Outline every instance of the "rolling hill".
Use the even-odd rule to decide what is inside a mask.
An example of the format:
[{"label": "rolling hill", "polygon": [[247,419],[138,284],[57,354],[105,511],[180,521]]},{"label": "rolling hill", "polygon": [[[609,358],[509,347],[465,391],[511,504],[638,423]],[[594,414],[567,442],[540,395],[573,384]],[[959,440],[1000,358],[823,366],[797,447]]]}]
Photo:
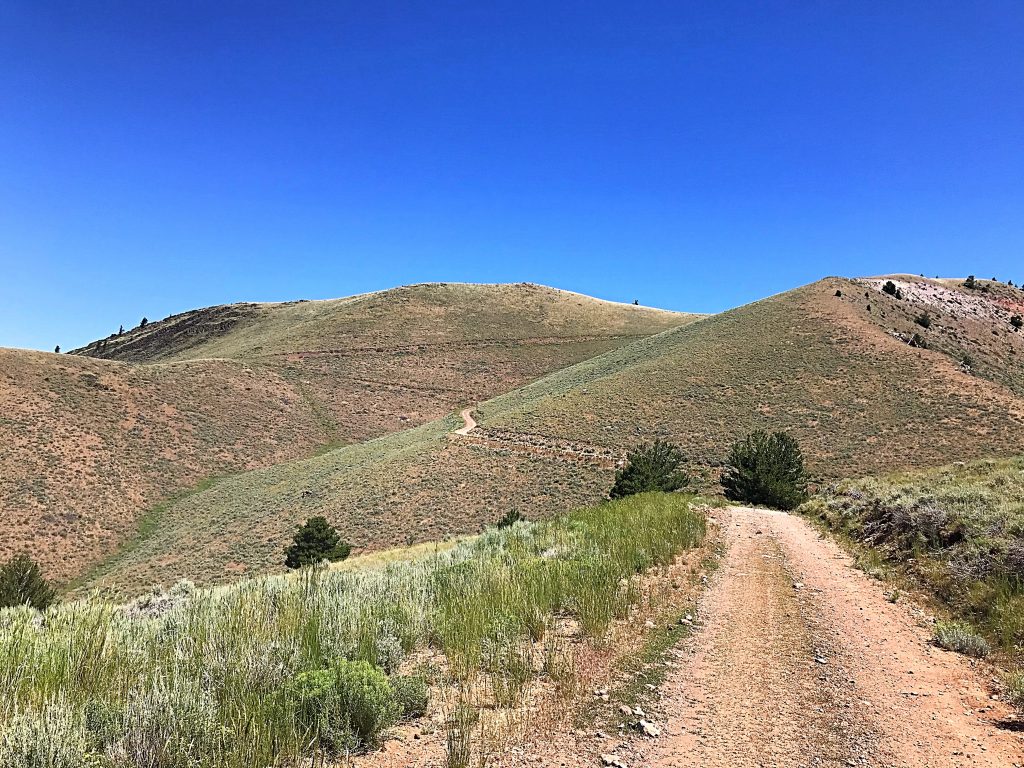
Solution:
[{"label": "rolling hill", "polygon": [[428,284],[329,301],[230,305],[185,313],[91,344],[68,355],[0,349],[0,437],[6,449],[0,455],[0,521],[7,535],[0,542],[0,556],[29,548],[50,576],[62,581],[79,576],[136,537],[139,528],[152,529],[165,501],[208,484],[213,477],[306,457],[323,448],[372,438],[432,421],[467,403],[489,398],[557,369],[697,318],[689,315],[603,301],[540,286]]},{"label": "rolling hill", "polygon": [[[1021,337],[1002,315],[1009,310],[994,289],[984,295],[947,283],[903,277],[903,299],[883,292],[884,279],[828,279],[638,340],[555,372],[478,405],[479,426],[465,436],[452,434],[462,421],[451,416],[394,435],[223,479],[212,487],[167,506],[151,533],[88,584],[117,591],[171,583],[181,575],[207,582],[228,581],[238,573],[279,568],[281,549],[294,525],[312,514],[326,514],[357,547],[370,549],[442,538],[477,530],[512,507],[536,518],[600,499],[610,486],[615,460],[632,444],[658,435],[680,443],[709,484],[732,441],[753,428],[789,429],[804,446],[811,472],[818,480],[1020,451],[1024,408],[1010,360],[1024,353]],[[967,322],[962,308],[980,296],[989,314]],[[948,303],[932,300],[930,285],[953,291]],[[932,314],[928,329],[914,322],[925,308]],[[969,350],[973,365],[967,366],[957,350]],[[912,326],[921,331],[914,347]]]}]

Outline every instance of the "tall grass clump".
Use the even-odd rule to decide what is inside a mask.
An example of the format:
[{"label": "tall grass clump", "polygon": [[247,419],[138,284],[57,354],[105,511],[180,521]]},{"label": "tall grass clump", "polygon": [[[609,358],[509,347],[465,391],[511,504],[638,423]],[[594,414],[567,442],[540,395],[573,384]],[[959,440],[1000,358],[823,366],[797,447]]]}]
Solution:
[{"label": "tall grass clump", "polygon": [[[43,612],[24,606],[0,611],[0,768],[91,766],[99,768],[262,768],[312,757],[332,757],[375,747],[398,719],[422,714],[428,706],[425,681],[405,674],[415,652],[443,653],[449,684],[488,691],[491,706],[510,707],[521,702],[529,685],[546,663],[545,638],[558,623],[570,622],[580,634],[599,641],[615,616],[624,616],[639,595],[633,576],[669,563],[681,551],[701,543],[705,522],[679,495],[643,494],[543,522],[517,523],[431,556],[374,569],[335,571],[315,565],[294,575],[264,576],[226,587],[198,590],[186,583],[122,606],[95,598],[54,606]],[[465,759],[468,715],[462,713],[452,730],[454,764]]]},{"label": "tall grass clump", "polygon": [[1006,677],[1005,682],[1005,688],[1008,699],[1019,709],[1024,711],[1024,671],[1010,672]]}]

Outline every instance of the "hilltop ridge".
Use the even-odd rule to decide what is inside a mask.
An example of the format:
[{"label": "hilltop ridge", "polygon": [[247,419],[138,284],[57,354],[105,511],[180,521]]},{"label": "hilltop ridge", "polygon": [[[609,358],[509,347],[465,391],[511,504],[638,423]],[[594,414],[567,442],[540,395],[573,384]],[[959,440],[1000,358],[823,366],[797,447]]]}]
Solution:
[{"label": "hilltop ridge", "polygon": [[[598,299],[581,294],[531,283],[496,284],[435,282],[415,284],[340,298],[278,302],[241,302],[186,311],[94,341],[70,353],[133,362],[147,362],[215,357],[263,357],[282,352],[337,352],[343,343],[357,349],[386,342],[404,344],[445,343],[452,340],[445,327],[458,329],[458,341],[530,340],[538,332],[550,338],[582,338],[615,335],[631,336],[646,335],[653,327],[664,329],[695,315]],[[380,310],[392,311],[396,304],[408,310],[405,315],[385,317]]]}]

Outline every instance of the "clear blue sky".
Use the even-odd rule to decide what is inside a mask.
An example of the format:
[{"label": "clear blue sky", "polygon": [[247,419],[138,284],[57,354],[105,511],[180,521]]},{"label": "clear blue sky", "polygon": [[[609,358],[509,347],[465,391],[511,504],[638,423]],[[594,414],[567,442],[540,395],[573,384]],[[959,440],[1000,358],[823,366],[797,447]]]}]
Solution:
[{"label": "clear blue sky", "polygon": [[534,281],[614,299],[684,310],[717,311],[829,275],[902,271],[1024,279],[1024,9],[1021,0],[962,2],[603,2],[189,2],[0,0],[0,346],[67,349],[147,318],[219,302],[332,297],[419,281]]}]

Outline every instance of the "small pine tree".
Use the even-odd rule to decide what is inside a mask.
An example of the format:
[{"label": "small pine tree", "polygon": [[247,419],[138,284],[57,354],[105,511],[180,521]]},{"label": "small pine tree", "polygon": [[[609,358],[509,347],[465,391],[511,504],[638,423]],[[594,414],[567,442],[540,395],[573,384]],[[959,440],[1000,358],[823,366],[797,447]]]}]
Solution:
[{"label": "small pine tree", "polygon": [[139,325],[140,329],[146,327],[148,323],[148,319],[145,317],[143,317]]},{"label": "small pine tree", "polygon": [[970,289],[974,289],[978,286],[974,275],[969,275],[964,283],[964,287]]},{"label": "small pine tree", "polygon": [[915,323],[926,329],[930,327],[931,323],[931,317],[929,312],[925,311],[921,314],[915,318]]},{"label": "small pine tree", "polygon": [[28,605],[42,612],[56,601],[56,592],[44,579],[37,564],[27,554],[18,554],[11,558],[7,563],[0,567],[0,608],[22,605]]},{"label": "small pine tree", "polygon": [[55,345],[54,353],[56,354],[60,354],[60,347],[58,344],[56,347]]},{"label": "small pine tree", "polygon": [[1024,324],[1024,318],[1020,315],[1013,315],[1010,320],[1010,324],[1016,329],[1021,329]]},{"label": "small pine tree", "polygon": [[803,455],[796,440],[788,434],[780,431],[769,434],[761,429],[749,434],[743,439],[734,444],[727,460],[727,469],[721,481],[727,498],[752,504],[759,504],[782,509],[792,509],[802,503],[806,495],[806,482]]},{"label": "small pine tree", "polygon": [[641,445],[627,454],[626,466],[616,472],[615,481],[609,495],[614,499],[650,491],[672,492],[685,487],[689,482],[689,478],[680,468],[685,460],[683,453],[676,445],[662,440],[656,440],[651,443]]},{"label": "small pine tree", "polygon": [[120,336],[124,334],[124,329],[122,324],[119,328],[117,335]]},{"label": "small pine tree", "polygon": [[498,520],[496,525],[497,529],[501,529],[509,527],[520,521],[525,521],[526,519],[517,509],[511,509]]},{"label": "small pine tree", "polygon": [[346,559],[351,551],[350,545],[342,541],[336,529],[323,516],[315,516],[308,519],[297,531],[293,538],[293,543],[285,549],[285,564],[288,568],[295,569],[314,564],[323,560],[336,561]]},{"label": "small pine tree", "polygon": [[899,298],[900,291],[899,290],[893,281],[889,280],[883,284],[882,291],[888,294]]}]

